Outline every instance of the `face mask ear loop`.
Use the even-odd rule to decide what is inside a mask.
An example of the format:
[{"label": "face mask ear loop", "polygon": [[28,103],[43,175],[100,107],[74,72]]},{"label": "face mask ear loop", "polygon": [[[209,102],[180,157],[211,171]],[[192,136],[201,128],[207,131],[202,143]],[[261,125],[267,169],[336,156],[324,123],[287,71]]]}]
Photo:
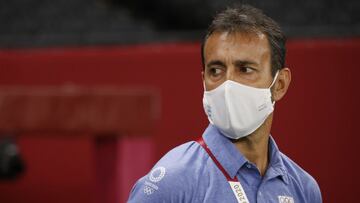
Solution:
[{"label": "face mask ear loop", "polygon": [[272,88],[272,87],[275,83],[279,73],[279,71],[277,71],[275,76],[269,88],[269,89]]},{"label": "face mask ear loop", "polygon": [[[280,71],[277,71],[275,76],[269,88],[270,90],[275,83],[277,79],[279,72]],[[275,105],[275,101],[273,101],[272,103],[273,107]]]}]

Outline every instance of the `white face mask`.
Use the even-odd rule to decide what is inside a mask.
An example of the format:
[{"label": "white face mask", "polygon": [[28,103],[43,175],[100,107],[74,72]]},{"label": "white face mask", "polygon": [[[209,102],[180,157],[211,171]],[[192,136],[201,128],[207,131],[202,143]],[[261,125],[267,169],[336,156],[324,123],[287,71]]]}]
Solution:
[{"label": "white face mask", "polygon": [[274,110],[274,104],[271,100],[271,91],[270,89],[274,84],[279,73],[277,72],[272,83],[269,88],[256,88],[248,86],[229,80],[226,81],[216,88],[210,91],[204,91],[203,102],[204,109],[208,117],[209,122],[215,126],[227,137],[233,139],[238,139],[246,136],[250,134],[260,127],[266,119]]}]

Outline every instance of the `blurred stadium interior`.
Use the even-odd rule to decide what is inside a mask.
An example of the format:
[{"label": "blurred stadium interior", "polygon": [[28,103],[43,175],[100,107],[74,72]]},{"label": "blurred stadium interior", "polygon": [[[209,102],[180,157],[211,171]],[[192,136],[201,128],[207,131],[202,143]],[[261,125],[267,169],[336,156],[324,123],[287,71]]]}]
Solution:
[{"label": "blurred stadium interior", "polygon": [[[356,202],[356,191],[360,186],[358,148],[359,138],[357,131],[360,97],[358,93],[360,70],[357,60],[360,56],[360,1],[320,0],[293,1],[279,0],[266,1],[256,0],[241,1],[191,0],[148,1],[132,0],[75,0],[71,1],[14,0],[0,1],[0,157],[2,153],[2,139],[17,144],[19,154],[24,163],[24,169],[16,178],[0,180],[0,203],[27,203],[64,202],[68,203],[91,202],[97,203],[124,202],[135,180],[146,174],[154,163],[170,149],[200,136],[207,123],[202,107],[202,94],[203,90],[201,78],[200,43],[212,16],[219,10],[234,3],[244,2],[260,8],[279,23],[288,37],[287,64],[292,71],[293,79],[289,92],[285,98],[277,104],[272,134],[282,150],[315,177],[321,188],[324,202]],[[120,102],[124,94],[128,96],[124,103]],[[0,179],[2,163],[5,159],[0,158]],[[118,129],[115,122],[122,123]]]},{"label": "blurred stadium interior", "polygon": [[307,0],[299,2],[295,1],[279,0],[266,1],[258,0],[243,1],[229,0],[224,1],[210,0],[173,0],[169,1],[157,0],[150,1],[134,0],[79,0],[69,1],[63,0],[55,1],[33,0],[14,0],[0,2],[0,21],[1,25],[0,34],[0,47],[33,47],[75,45],[132,44],[177,41],[198,41],[202,36],[207,26],[216,12],[228,5],[243,2],[259,7],[267,14],[280,23],[286,34],[290,37],[341,37],[358,36],[360,32],[360,5],[359,1],[353,0],[342,1],[338,0]]}]

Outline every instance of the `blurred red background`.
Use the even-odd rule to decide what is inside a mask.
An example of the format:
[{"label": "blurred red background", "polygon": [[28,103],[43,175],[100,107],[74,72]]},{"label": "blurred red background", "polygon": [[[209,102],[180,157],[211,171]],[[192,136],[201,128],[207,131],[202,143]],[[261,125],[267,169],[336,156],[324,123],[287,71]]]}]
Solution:
[{"label": "blurred red background", "polygon": [[[292,72],[292,82],[288,93],[284,99],[276,104],[275,117],[272,133],[281,150],[314,176],[318,182],[322,191],[324,202],[354,202],[359,184],[358,144],[360,139],[357,133],[359,118],[359,109],[360,99],[358,87],[360,68],[356,58],[360,56],[360,39],[323,39],[321,40],[291,40],[288,44],[287,63]],[[150,161],[153,164],[170,149],[184,142],[192,140],[201,135],[208,122],[202,110],[202,92],[200,47],[198,43],[181,43],[177,44],[160,44],[136,46],[106,47],[28,49],[0,50],[0,86],[24,86],[31,87],[72,85],[90,87],[109,86],[138,88],[149,87],[158,91],[161,97],[161,112],[154,131],[151,135],[155,148],[155,153]],[[14,182],[0,181],[0,202],[12,203],[33,202],[39,203],[52,202],[65,202],[69,203],[86,202],[95,202],[90,194],[94,192],[93,164],[94,164],[91,138],[87,136],[74,136],[44,135],[33,133],[32,136],[19,136],[17,140],[27,167],[26,173]],[[144,173],[151,168],[143,168]],[[138,177],[146,175],[142,172]]]}]

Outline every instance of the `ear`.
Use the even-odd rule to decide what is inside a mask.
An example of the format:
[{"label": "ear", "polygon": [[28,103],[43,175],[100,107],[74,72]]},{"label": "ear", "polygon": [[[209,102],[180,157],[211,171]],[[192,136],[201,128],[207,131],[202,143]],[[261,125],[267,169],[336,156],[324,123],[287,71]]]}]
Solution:
[{"label": "ear", "polygon": [[277,80],[272,88],[272,99],[275,101],[279,101],[286,93],[290,84],[291,80],[291,73],[290,69],[285,67],[286,68],[281,69],[278,76]]},{"label": "ear", "polygon": [[201,71],[202,80],[204,83],[205,78],[204,77],[204,71],[205,70]]}]

